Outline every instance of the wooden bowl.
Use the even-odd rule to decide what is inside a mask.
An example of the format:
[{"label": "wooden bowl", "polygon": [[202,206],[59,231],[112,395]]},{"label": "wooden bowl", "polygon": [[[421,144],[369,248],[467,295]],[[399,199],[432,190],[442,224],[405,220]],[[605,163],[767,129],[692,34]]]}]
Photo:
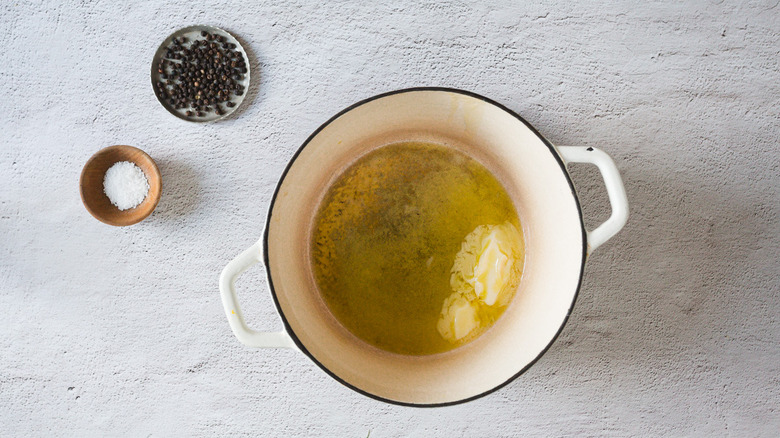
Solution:
[{"label": "wooden bowl", "polygon": [[[80,178],[80,192],[83,203],[89,213],[100,221],[113,226],[128,226],[139,222],[148,217],[158,204],[161,194],[162,185],[160,172],[156,164],[150,156],[138,148],[124,145],[117,145],[104,148],[96,153],[88,160],[83,169]],[[129,161],[136,165],[144,172],[149,184],[149,191],[145,199],[136,207],[122,211],[112,204],[104,191],[104,177],[107,170],[114,164],[122,161]]]}]

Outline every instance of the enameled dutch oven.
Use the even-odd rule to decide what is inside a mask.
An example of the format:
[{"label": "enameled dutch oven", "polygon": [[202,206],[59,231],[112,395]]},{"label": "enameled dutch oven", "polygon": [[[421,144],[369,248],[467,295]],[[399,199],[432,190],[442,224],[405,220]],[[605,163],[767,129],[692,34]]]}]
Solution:
[{"label": "enameled dutch oven", "polygon": [[[355,104],[330,119],[305,141],[285,170],[273,195],[263,237],[225,266],[220,279],[221,298],[231,327],[237,338],[248,347],[297,348],[335,379],[362,394],[390,403],[415,406],[443,406],[472,400],[498,389],[524,372],[547,350],[562,329],[575,301],[588,255],[623,228],[629,214],[626,194],[617,167],[607,154],[593,147],[555,147],[517,114],[495,102],[473,93],[445,88],[413,88],[379,95]],[[378,147],[400,141],[428,141],[453,147],[480,161],[502,181],[515,204],[522,222],[526,248],[524,272],[515,297],[501,318],[488,331],[470,343],[449,352],[426,356],[407,356],[382,351],[358,339],[337,322],[322,301],[310,270],[309,247],[314,215],[323,196],[337,175],[362,155]],[[258,332],[246,326],[234,289],[235,280],[244,270],[263,260],[273,300],[285,327],[282,332]],[[586,231],[577,195],[566,169],[566,163],[594,163],[602,173],[612,209],[611,218],[592,231]]]}]

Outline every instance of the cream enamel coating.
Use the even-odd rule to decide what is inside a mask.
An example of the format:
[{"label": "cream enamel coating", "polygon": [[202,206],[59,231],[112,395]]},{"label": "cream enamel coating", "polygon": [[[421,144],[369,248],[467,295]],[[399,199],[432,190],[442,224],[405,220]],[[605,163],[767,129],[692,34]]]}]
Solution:
[{"label": "cream enamel coating", "polygon": [[[417,405],[436,405],[461,402],[488,392],[512,379],[545,351],[565,322],[577,294],[586,252],[583,225],[575,193],[557,156],[542,138],[513,114],[491,102],[469,94],[443,89],[414,89],[392,93],[361,104],[335,118],[309,139],[287,170],[272,203],[266,234],[269,279],[280,313],[302,350],[332,375],[357,390],[386,401]],[[442,354],[416,357],[386,353],[362,342],[338,324],[326,308],[317,291],[310,269],[308,242],[317,205],[336,175],[360,156],[380,146],[397,141],[431,141],[458,149],[481,161],[504,183],[521,216],[526,246],[525,270],[518,292],[506,312],[487,333],[464,347]],[[282,334],[260,334],[246,327],[233,291],[234,279],[245,269],[258,261],[260,244],[255,244],[224,269],[220,284],[225,309],[232,329],[241,342],[251,346],[290,346]],[[627,206],[618,175],[613,163],[608,183],[611,201],[624,204],[613,207],[613,217],[606,221],[599,245],[622,227]],[[603,172],[612,163],[602,160],[597,163]],[[570,153],[576,161],[589,161]]]}]

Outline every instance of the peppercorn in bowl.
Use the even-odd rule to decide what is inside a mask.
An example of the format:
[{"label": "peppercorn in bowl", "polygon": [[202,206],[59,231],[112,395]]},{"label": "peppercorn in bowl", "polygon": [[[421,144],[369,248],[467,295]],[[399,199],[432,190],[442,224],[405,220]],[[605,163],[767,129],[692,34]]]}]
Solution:
[{"label": "peppercorn in bowl", "polygon": [[199,25],[188,27],[178,30],[165,39],[156,52],[152,61],[151,80],[155,94],[162,105],[172,114],[184,120],[195,122],[209,122],[221,119],[236,110],[243,101],[250,81],[250,65],[245,51],[237,39],[226,31],[215,27]]}]

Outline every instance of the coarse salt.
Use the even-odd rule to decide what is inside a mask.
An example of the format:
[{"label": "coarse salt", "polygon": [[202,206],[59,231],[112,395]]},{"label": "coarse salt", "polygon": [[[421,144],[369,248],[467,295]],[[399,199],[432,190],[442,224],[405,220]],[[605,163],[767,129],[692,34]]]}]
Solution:
[{"label": "coarse salt", "polygon": [[133,163],[128,161],[115,162],[106,172],[103,183],[105,193],[113,205],[122,211],[133,208],[141,204],[146,197],[150,187],[147,179],[143,171]]}]

